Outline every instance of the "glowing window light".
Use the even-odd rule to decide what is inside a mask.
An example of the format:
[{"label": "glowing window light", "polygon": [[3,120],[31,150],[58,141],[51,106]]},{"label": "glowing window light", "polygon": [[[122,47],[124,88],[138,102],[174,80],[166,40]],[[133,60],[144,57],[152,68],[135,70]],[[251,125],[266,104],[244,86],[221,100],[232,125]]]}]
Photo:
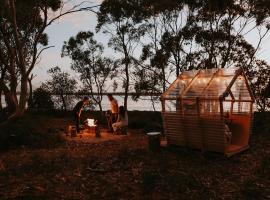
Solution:
[{"label": "glowing window light", "polygon": [[239,76],[237,80],[237,83],[240,84],[244,81],[244,78],[241,76]]}]

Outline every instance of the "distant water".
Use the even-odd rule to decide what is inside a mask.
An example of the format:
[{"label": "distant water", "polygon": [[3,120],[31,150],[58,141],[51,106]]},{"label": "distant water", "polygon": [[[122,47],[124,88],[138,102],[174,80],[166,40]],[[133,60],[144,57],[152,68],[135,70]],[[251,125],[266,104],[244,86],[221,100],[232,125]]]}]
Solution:
[{"label": "distant water", "polygon": [[[128,97],[128,110],[132,110],[147,111],[154,111],[153,104],[151,100],[151,97],[147,96],[144,96],[142,97],[136,101],[132,100],[132,98],[130,97]],[[103,110],[107,110],[110,109],[110,104],[106,95],[103,99],[102,104],[102,106]],[[124,105],[124,96],[114,96],[114,97],[118,102],[118,104],[119,106]],[[154,100],[154,106],[156,111],[161,111],[161,102],[160,100],[156,100],[155,102]]]},{"label": "distant water", "polygon": [[[136,101],[132,100],[132,99],[130,96],[128,99],[128,110],[150,111],[154,111],[153,104],[151,100],[150,96],[144,96],[142,97]],[[107,97],[108,96],[104,96],[102,102],[102,107],[103,111],[110,109],[110,104]],[[115,95],[114,97],[118,102],[118,104],[119,106],[124,105],[124,96]],[[155,110],[157,111],[161,111],[161,102],[158,100],[157,99],[154,103]],[[78,100],[74,99],[70,106],[68,107],[71,109],[73,108]],[[3,103],[5,103],[4,98],[4,96],[1,96],[2,102]],[[94,108],[94,110],[99,110],[99,107],[96,105]]]}]

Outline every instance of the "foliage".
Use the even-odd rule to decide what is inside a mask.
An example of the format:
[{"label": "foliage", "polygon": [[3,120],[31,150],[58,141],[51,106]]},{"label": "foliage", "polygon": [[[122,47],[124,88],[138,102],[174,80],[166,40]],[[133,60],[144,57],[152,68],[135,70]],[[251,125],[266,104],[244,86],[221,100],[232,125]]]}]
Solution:
[{"label": "foliage", "polygon": [[33,110],[31,109],[38,111],[49,111],[54,109],[54,104],[52,100],[51,95],[48,91],[40,87],[35,90],[34,89],[33,96],[33,100],[32,107],[29,109]]},{"label": "foliage", "polygon": [[123,67],[124,78],[123,79],[123,85],[125,93],[124,100],[124,106],[127,110],[128,98],[128,93],[130,89],[130,74],[131,68],[134,63],[132,63],[134,50],[135,50],[140,40],[140,38],[144,33],[143,29],[141,29],[137,26],[135,21],[132,19],[133,13],[138,11],[140,7],[136,7],[136,2],[134,1],[108,0],[104,0],[101,5],[100,10],[98,13],[98,23],[96,28],[98,32],[103,28],[103,32],[110,35],[111,37],[108,44],[110,48],[111,47],[122,55],[120,62]]},{"label": "foliage", "polygon": [[259,60],[254,60],[251,65],[253,67],[245,68],[243,69],[245,70],[251,85],[252,91],[253,89],[254,96],[256,100],[256,104],[259,111],[264,111],[262,112],[269,111],[270,109],[270,100],[268,94],[267,96],[267,92],[269,85],[270,80],[269,76],[270,72],[270,67],[265,61]]},{"label": "foliage", "polygon": [[[258,64],[256,60],[256,54],[263,39],[268,34],[270,26],[267,22],[269,8],[269,4],[265,0],[255,1],[250,0],[238,1],[225,0],[217,1],[205,0],[207,1],[168,1],[164,2],[158,1],[141,1],[137,2],[121,1],[121,5],[116,8],[114,7],[118,5],[110,5],[110,3],[120,3],[117,1],[105,1],[108,6],[107,11],[112,7],[117,10],[113,20],[119,20],[123,22],[125,18],[120,16],[123,15],[142,27],[144,37],[142,41],[148,41],[143,46],[141,60],[138,60],[140,68],[135,72],[136,81],[135,86],[136,92],[157,91],[163,87],[163,91],[167,88],[170,73],[174,70],[177,77],[182,70],[215,68],[242,67],[247,73],[251,71],[259,77],[263,77],[265,70],[264,64]],[[249,81],[252,82],[255,96],[261,110],[265,110],[268,105],[267,97],[266,99],[268,78],[264,83],[249,75]],[[257,44],[254,46],[246,40],[246,35],[251,31],[258,32]],[[110,18],[102,16],[100,20],[101,24],[105,22],[111,22]],[[141,5],[140,11],[136,10]],[[165,66],[167,66],[166,72],[164,72]],[[163,84],[156,84],[158,81]]]},{"label": "foliage", "polygon": [[[27,82],[31,73],[40,57],[43,51],[49,48],[48,43],[48,37],[44,30],[62,16],[75,12],[92,9],[92,7],[80,8],[81,4],[76,5],[62,12],[62,7],[69,1],[57,0],[35,0],[37,1],[27,0],[23,1],[19,0],[0,0],[0,85],[6,98],[8,109],[12,111],[11,114],[10,119],[22,116],[26,108],[28,93],[28,87]],[[17,96],[18,89],[20,92],[19,99]],[[61,10],[61,12],[57,14],[57,10]]]},{"label": "foliage", "polygon": [[[54,20],[48,20],[48,11],[56,12],[61,6],[62,1],[60,0],[40,1],[42,0],[34,1],[30,1],[0,0],[0,45],[0,60],[1,72],[0,83],[7,100],[7,105],[15,116],[19,116],[23,114],[26,106],[27,98],[27,92],[28,88],[27,83],[29,76],[33,69],[43,50],[45,50],[48,43],[48,38],[44,31],[47,26]],[[20,99],[17,98],[17,90],[20,86]]]},{"label": "foliage", "polygon": [[60,68],[59,67],[56,67],[49,69],[48,72],[51,77],[51,79],[46,81],[45,83],[42,83],[41,88],[45,90],[53,95],[55,99],[53,100],[56,105],[56,107],[60,108],[63,110],[67,110],[71,104],[72,102],[72,96],[76,91],[77,81],[73,78],[71,77],[69,73],[65,72],[62,72]]},{"label": "foliage", "polygon": [[83,90],[87,91],[90,90],[90,94],[95,103],[99,105],[100,112],[102,109],[101,103],[103,98],[103,94],[108,88],[107,83],[109,79],[111,80],[117,76],[117,67],[111,59],[106,57],[102,56],[104,47],[94,39],[93,33],[88,31],[89,32],[79,32],[75,37],[71,37],[68,42],[64,42],[62,53],[63,56],[69,56],[72,60],[72,64],[71,68],[76,72],[80,73],[80,78],[84,86]]},{"label": "foliage", "polygon": [[269,125],[270,117],[270,112],[256,112],[254,113],[253,126],[252,133],[266,135],[270,136],[270,123]]}]

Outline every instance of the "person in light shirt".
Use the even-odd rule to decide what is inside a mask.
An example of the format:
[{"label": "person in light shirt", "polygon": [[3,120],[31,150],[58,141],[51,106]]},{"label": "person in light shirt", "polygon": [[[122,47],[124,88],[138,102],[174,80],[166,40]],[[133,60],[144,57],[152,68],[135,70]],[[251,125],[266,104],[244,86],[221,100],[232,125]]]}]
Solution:
[{"label": "person in light shirt", "polygon": [[113,123],[112,125],[114,133],[118,133],[116,132],[123,127],[127,127],[128,125],[128,117],[127,112],[124,107],[125,106],[120,106],[119,108],[118,119],[117,117],[117,122]]},{"label": "person in light shirt", "polygon": [[111,95],[113,94],[108,94],[108,98],[110,102],[111,108],[111,114],[109,118],[108,119],[109,132],[113,132],[112,124],[116,122],[117,121],[118,113],[118,103],[116,99]]}]

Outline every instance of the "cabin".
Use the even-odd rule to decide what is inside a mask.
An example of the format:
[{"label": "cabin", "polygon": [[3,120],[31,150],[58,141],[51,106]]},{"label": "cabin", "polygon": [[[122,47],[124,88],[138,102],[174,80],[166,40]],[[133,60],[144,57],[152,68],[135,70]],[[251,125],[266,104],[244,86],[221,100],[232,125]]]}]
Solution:
[{"label": "cabin", "polygon": [[199,149],[203,151],[211,151],[224,153],[229,156],[249,148],[249,138],[251,130],[251,126],[253,117],[253,108],[254,98],[243,70],[239,68],[230,68],[222,69],[217,68],[213,69],[186,71],[182,72],[179,76],[161,96],[163,126],[168,145],[176,145]]}]

